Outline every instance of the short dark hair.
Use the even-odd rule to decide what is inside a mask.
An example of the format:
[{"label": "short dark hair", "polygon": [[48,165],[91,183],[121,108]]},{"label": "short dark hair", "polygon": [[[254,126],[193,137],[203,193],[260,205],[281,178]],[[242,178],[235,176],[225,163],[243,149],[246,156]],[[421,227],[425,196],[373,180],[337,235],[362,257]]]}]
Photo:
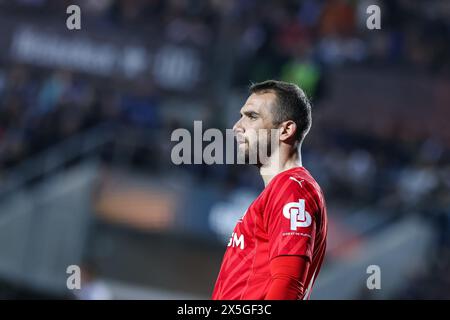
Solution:
[{"label": "short dark hair", "polygon": [[252,84],[249,89],[250,93],[256,93],[273,92],[276,96],[276,108],[272,108],[273,120],[274,125],[278,125],[285,121],[290,120],[294,121],[297,126],[296,139],[301,142],[309,131],[312,123],[311,108],[310,102],[304,91],[297,84],[274,80],[268,80],[263,82]]}]

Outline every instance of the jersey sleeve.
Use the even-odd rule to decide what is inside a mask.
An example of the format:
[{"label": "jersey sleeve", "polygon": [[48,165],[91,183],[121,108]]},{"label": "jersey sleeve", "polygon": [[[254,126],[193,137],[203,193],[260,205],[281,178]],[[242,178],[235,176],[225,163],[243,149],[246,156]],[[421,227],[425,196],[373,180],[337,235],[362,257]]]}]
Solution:
[{"label": "jersey sleeve", "polygon": [[267,300],[292,300],[303,299],[305,291],[305,283],[309,267],[309,261],[305,258],[297,256],[280,256],[273,259],[270,263],[270,270],[272,281],[265,298]]},{"label": "jersey sleeve", "polygon": [[269,241],[269,259],[284,255],[295,255],[307,257],[311,262],[315,237],[316,227],[316,221],[318,206],[313,196],[314,192],[313,186],[306,181],[290,177],[286,177],[277,183],[273,188],[265,213],[266,228]]}]

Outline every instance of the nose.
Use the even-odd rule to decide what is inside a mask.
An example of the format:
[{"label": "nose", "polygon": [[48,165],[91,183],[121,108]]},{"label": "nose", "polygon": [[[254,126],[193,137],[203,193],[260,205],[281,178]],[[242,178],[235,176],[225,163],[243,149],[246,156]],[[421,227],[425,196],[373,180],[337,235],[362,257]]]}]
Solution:
[{"label": "nose", "polygon": [[242,118],[238,120],[234,125],[232,129],[235,134],[240,132],[241,133],[245,132],[244,131],[242,126],[241,123]]}]

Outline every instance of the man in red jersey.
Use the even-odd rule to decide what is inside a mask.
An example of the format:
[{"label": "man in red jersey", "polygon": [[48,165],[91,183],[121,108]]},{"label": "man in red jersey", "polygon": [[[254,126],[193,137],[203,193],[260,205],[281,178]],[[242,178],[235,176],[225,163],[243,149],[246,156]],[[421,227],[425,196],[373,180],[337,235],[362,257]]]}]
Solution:
[{"label": "man in red jersey", "polygon": [[[240,112],[241,117],[233,127],[238,143],[238,149],[248,161],[252,149],[258,151],[256,164],[264,181],[265,188],[237,223],[228,244],[212,296],[212,300],[235,300],[239,299],[252,300],[284,300],[309,299],[312,286],[319,273],[325,253],[327,232],[327,216],[324,196],[318,184],[307,170],[302,166],[300,149],[303,141],[311,126],[311,106],[305,94],[297,85],[279,81],[270,80],[250,86],[250,95]],[[268,153],[264,160],[259,153],[263,144]],[[275,131],[277,143],[273,146],[268,143],[274,136]],[[255,131],[268,133],[255,135]]]}]

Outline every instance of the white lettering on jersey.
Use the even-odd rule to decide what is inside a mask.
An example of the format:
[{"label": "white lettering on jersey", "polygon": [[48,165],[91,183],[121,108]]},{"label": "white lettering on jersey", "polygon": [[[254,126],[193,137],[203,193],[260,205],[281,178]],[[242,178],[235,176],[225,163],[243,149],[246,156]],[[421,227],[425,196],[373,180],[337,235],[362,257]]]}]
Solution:
[{"label": "white lettering on jersey", "polygon": [[240,249],[244,249],[244,235],[242,234],[238,237],[236,233],[233,232],[232,235],[229,240],[228,247],[232,246],[233,247],[240,247]]}]

